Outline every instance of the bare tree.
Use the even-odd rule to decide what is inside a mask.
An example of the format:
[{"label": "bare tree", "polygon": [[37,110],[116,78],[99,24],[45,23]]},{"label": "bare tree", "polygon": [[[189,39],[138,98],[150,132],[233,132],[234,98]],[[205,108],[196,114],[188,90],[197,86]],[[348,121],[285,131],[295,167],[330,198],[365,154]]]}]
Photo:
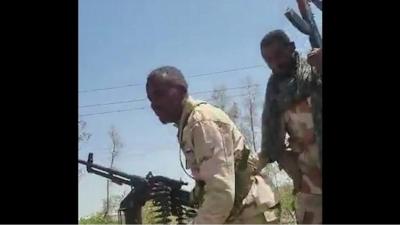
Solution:
[{"label": "bare tree", "polygon": [[86,131],[86,127],[87,123],[85,121],[81,120],[79,122],[78,120],[79,132],[78,137],[79,145],[81,142],[85,142],[89,140],[91,136],[91,134],[87,132]]},{"label": "bare tree", "polygon": [[[118,130],[113,126],[112,125],[108,133],[111,140],[111,155],[110,168],[114,167],[115,158],[117,157],[119,153],[121,148],[123,148],[123,144],[120,136]],[[104,217],[105,217],[109,216],[110,206],[110,187],[111,183],[110,180],[107,180],[107,184],[106,197],[104,211]]]},{"label": "bare tree", "polygon": [[254,151],[257,151],[257,147],[256,147],[258,142],[257,140],[258,135],[256,135],[256,128],[260,128],[260,124],[255,121],[259,121],[258,114],[257,100],[258,90],[258,86],[254,84],[253,83],[250,77],[247,77],[245,82],[248,87],[246,90],[246,95],[244,101],[244,105],[245,111],[249,114],[243,117],[243,121],[250,129],[250,137],[248,137],[251,142],[252,147]]},{"label": "bare tree", "polygon": [[[225,85],[220,85],[215,87],[211,97],[211,102],[216,106],[226,112],[231,119],[237,126],[241,132],[244,136],[246,145],[250,146],[255,150],[255,142],[254,119],[256,116],[255,108],[255,104],[256,104],[254,100],[249,101],[247,97],[245,100],[245,103],[243,107],[243,111],[247,113],[250,108],[251,114],[250,118],[248,115],[242,116],[242,111],[238,103],[234,101],[231,105],[229,98],[226,93],[226,89]],[[248,80],[248,88],[246,95],[254,98],[253,93],[257,93],[253,90],[254,86],[251,82],[251,80]],[[246,106],[247,102],[250,102],[250,106]]]},{"label": "bare tree", "polygon": [[231,120],[236,123],[240,118],[240,110],[238,105],[237,102],[234,102],[230,105],[231,101],[229,99],[229,95],[228,97],[226,93],[226,89],[225,85],[221,85],[219,86],[214,88],[211,98],[211,102],[216,106],[227,113]]},{"label": "bare tree", "polygon": [[[78,131],[78,151],[80,150],[82,142],[83,143],[85,143],[90,139],[91,135],[91,134],[86,131],[86,127],[87,123],[85,121],[81,120],[79,121],[78,122],[78,126],[79,130]],[[78,171],[78,177],[80,178],[83,173],[83,172],[80,168]]]},{"label": "bare tree", "polygon": [[233,102],[232,106],[230,108],[227,112],[227,113],[231,119],[235,124],[245,138],[245,143],[247,146],[251,146],[251,132],[250,130],[243,121],[243,118],[241,114],[241,111],[237,102]]},{"label": "bare tree", "polygon": [[225,85],[221,85],[215,88],[214,89],[211,98],[211,102],[216,106],[225,111],[228,104],[228,101],[226,93],[226,89]]},{"label": "bare tree", "polygon": [[231,119],[235,124],[239,121],[240,117],[240,110],[238,105],[237,102],[233,102],[232,106],[231,106],[227,112],[227,113]]}]

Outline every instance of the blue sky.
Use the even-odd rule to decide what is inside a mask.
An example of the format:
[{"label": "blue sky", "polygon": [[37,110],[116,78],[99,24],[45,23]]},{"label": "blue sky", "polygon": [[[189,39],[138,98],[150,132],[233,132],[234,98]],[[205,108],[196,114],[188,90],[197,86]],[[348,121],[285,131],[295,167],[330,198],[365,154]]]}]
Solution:
[{"label": "blue sky", "polygon": [[[79,93],[79,106],[146,98],[144,85],[147,75],[151,70],[164,65],[176,66],[187,76],[258,65],[265,65],[259,51],[259,42],[268,31],[279,28],[287,32],[301,53],[306,53],[310,47],[307,37],[295,29],[285,18],[284,13],[287,7],[298,9],[294,0],[209,0],[195,1],[173,0],[168,1],[162,0],[79,0],[79,90],[86,90],[134,84],[140,85],[104,91]],[[87,122],[87,131],[93,135],[88,142],[81,145],[78,157],[86,159],[88,152],[93,152],[96,163],[108,165],[110,140],[107,133],[112,124],[117,128],[125,145],[115,163],[115,167],[126,172],[143,176],[149,171],[157,174],[190,181],[179,166],[179,149],[176,138],[176,128],[171,125],[162,125],[149,107],[149,101],[142,101],[94,107],[79,107],[79,115],[143,107],[145,109],[80,117]],[[242,86],[246,76],[251,77],[252,81],[260,85],[259,91],[260,107],[270,71],[266,66],[244,70],[201,77],[188,78],[190,92],[210,90],[221,85],[228,87]],[[105,196],[105,179],[90,174],[86,174],[79,179],[79,216],[86,216],[101,209],[101,201]],[[321,12],[312,5],[317,24],[321,27]],[[128,187],[123,188],[113,185],[112,192],[117,194]],[[228,95],[240,95],[244,90],[227,91]],[[210,94],[195,95],[203,100],[209,98]]]}]

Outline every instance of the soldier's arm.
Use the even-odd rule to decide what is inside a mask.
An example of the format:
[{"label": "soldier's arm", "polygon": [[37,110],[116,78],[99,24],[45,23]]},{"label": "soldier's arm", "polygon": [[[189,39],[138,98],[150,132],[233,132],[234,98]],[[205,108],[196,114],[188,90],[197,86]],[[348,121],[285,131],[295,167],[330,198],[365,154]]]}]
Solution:
[{"label": "soldier's arm", "polygon": [[226,137],[224,141],[223,137],[227,135],[222,134],[215,123],[211,121],[203,121],[195,124],[192,129],[192,135],[196,160],[199,165],[199,178],[205,182],[205,191],[203,204],[202,204],[194,221],[197,224],[223,224],[229,215],[234,203],[235,184],[234,161],[232,145],[232,141],[229,137],[230,143],[226,143]]},{"label": "soldier's arm", "polygon": [[[268,152],[268,140],[269,132],[274,132],[277,133],[277,137],[281,135],[285,135],[286,131],[284,129],[282,130],[271,130],[272,128],[268,126],[268,114],[272,112],[267,112],[267,108],[266,104],[268,104],[268,99],[267,99],[269,94],[270,93],[266,92],[265,101],[262,114],[262,129],[261,146],[261,150],[258,155],[259,159],[258,168],[257,166],[258,171],[260,171],[269,163],[273,162],[274,160],[269,157]],[[282,117],[279,122],[281,123],[281,126],[284,126],[284,121]],[[286,143],[282,142],[281,144],[283,145]],[[280,132],[280,134],[279,134],[276,132]]]},{"label": "soldier's arm", "polygon": [[284,151],[281,157],[279,161],[278,159],[278,164],[280,169],[284,169],[285,171],[288,175],[293,181],[294,188],[294,192],[296,193],[300,190],[301,184],[301,172],[299,167],[298,166],[298,153],[296,153],[292,151]]}]

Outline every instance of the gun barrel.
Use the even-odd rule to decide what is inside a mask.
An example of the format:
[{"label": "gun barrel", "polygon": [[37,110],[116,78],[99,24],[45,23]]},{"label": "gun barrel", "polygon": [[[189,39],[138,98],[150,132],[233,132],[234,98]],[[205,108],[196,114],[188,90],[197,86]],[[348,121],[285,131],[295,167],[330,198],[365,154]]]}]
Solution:
[{"label": "gun barrel", "polygon": [[322,46],[322,38],[318,30],[318,28],[314,19],[313,14],[311,10],[311,8],[308,2],[308,1],[297,0],[299,8],[300,11],[304,13],[304,15],[302,14],[304,18],[310,25],[312,31],[312,35],[310,35],[310,41],[313,48],[321,48]]},{"label": "gun barrel", "polygon": [[289,8],[284,15],[286,16],[289,21],[290,22],[291,22],[293,26],[295,26],[298,30],[304,34],[309,35],[312,33],[310,25],[305,22],[294,10]]},{"label": "gun barrel", "polygon": [[[79,159],[78,162],[87,166],[87,171],[90,173],[94,173],[101,176],[108,178],[119,184],[123,183],[128,185],[135,186],[140,183],[144,183],[147,182],[145,178],[139,177],[141,176],[132,175],[116,170],[105,167],[89,162]],[[114,176],[116,175],[120,177],[118,177]]]},{"label": "gun barrel", "polygon": [[308,2],[310,0],[296,0],[301,16],[301,18],[294,10],[290,9],[289,8],[285,14],[285,15],[290,22],[301,32],[309,36],[310,43],[312,48],[321,48],[322,46],[322,39],[321,35],[318,30],[318,28],[314,19],[310,6]]},{"label": "gun barrel", "polygon": [[322,0],[311,0],[314,4],[316,7],[322,11],[322,7],[323,5]]}]

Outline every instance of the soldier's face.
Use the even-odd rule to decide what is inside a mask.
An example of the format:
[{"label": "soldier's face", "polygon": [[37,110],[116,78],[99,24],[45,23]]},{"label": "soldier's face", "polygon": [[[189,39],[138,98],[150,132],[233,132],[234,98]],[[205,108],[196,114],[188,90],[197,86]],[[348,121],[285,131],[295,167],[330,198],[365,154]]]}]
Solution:
[{"label": "soldier's face", "polygon": [[184,93],[182,91],[179,87],[168,84],[165,82],[155,79],[150,81],[146,88],[148,98],[151,103],[151,107],[162,123],[165,124],[179,121],[182,110],[182,101],[184,97]]},{"label": "soldier's face", "polygon": [[284,74],[290,72],[292,64],[293,53],[294,49],[290,46],[283,45],[282,43],[278,42],[274,42],[270,44],[270,45],[262,47],[261,51],[264,59],[274,74]]}]

